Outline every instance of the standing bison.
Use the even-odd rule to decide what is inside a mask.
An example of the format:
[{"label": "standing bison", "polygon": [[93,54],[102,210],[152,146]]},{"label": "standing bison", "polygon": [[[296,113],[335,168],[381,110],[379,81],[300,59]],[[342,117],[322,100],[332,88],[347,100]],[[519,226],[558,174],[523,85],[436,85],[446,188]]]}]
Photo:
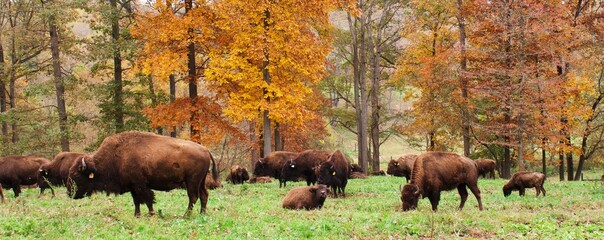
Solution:
[{"label": "standing bison", "polygon": [[286,161],[282,168],[281,177],[285,187],[287,180],[294,180],[301,177],[305,179],[307,183],[307,186],[309,186],[316,183],[317,179],[314,169],[317,166],[326,161],[330,154],[330,152],[318,150],[307,150],[302,152],[294,159]]},{"label": "standing bison", "polygon": [[51,162],[41,165],[39,171],[40,177],[38,183],[39,186],[49,186],[49,183],[53,185],[64,186],[68,180],[69,169],[74,162],[81,159],[88,154],[73,152],[59,152]]},{"label": "standing bison", "polygon": [[387,174],[406,178],[406,179],[408,183],[410,179],[413,166],[417,157],[418,156],[413,154],[410,154],[402,156],[395,160],[391,160],[388,165],[387,172]]},{"label": "standing bison", "polygon": [[495,177],[495,173],[496,163],[495,161],[491,159],[479,158],[480,159],[476,159],[479,175],[483,177],[483,178],[487,176],[486,175],[488,172],[490,178],[494,179]]},{"label": "standing bison", "polygon": [[536,196],[539,196],[540,192],[543,192],[543,196],[545,196],[546,192],[543,186],[545,180],[545,176],[543,173],[533,172],[516,172],[512,177],[503,187],[503,192],[505,197],[510,196],[511,192],[515,190],[519,191],[519,196],[525,196],[525,188],[536,188]]},{"label": "standing bison", "polygon": [[218,175],[212,155],[206,148],[194,142],[142,132],[132,131],[116,134],[106,138],[93,156],[87,156],[73,164],[69,171],[69,176],[73,181],[68,182],[67,186],[68,194],[76,199],[91,195],[94,191],[119,194],[130,192],[135,206],[135,216],[140,217],[140,204],[143,203],[147,205],[150,215],[155,215],[153,204],[155,200],[153,190],[167,191],[184,186],[187,191],[189,201],[186,214],[190,213],[198,199],[201,199],[201,213],[205,213],[208,197],[208,192],[205,186],[205,180],[210,167],[215,180]]},{"label": "standing bison", "polygon": [[281,172],[284,165],[286,161],[296,158],[298,155],[298,153],[285,151],[277,151],[269,153],[266,157],[260,159],[255,163],[254,167],[253,176],[257,177],[261,177],[265,176],[272,177],[280,181],[280,187],[285,186],[285,182],[282,181]]},{"label": "standing bison", "polygon": [[339,150],[337,150],[329,156],[327,161],[321,163],[317,169],[316,174],[318,178],[318,183],[323,184],[328,186],[332,189],[334,197],[337,199],[338,193],[345,197],[346,197],[345,190],[351,170],[350,167],[350,163],[346,156]]},{"label": "standing bison", "polygon": [[299,210],[297,209],[304,209],[308,210],[315,209],[321,209],[323,205],[329,191],[326,185],[319,185],[315,186],[311,186],[301,187],[294,188],[288,192],[284,199],[282,206],[283,208]]},{"label": "standing bison", "polygon": [[[32,185],[38,183],[40,166],[51,162],[47,159],[39,157],[27,156],[16,156],[12,155],[0,159],[0,183],[6,188],[12,188],[16,198],[21,194],[21,185]],[[54,197],[54,190],[50,186],[46,185],[44,186],[39,186],[41,190],[40,193],[41,196],[46,188],[50,188]]]},{"label": "standing bison", "polygon": [[246,169],[238,165],[233,165],[230,170],[230,172],[228,176],[227,177],[227,181],[229,181],[233,184],[243,184],[245,181],[249,180],[249,175]]},{"label": "standing bison", "polygon": [[436,211],[440,198],[440,192],[457,188],[459,194],[462,199],[458,209],[462,209],[468,196],[466,187],[469,187],[472,192],[475,196],[478,202],[480,211],[483,209],[481,201],[480,191],[477,185],[478,173],[475,162],[465,157],[453,153],[437,152],[428,152],[418,156],[414,165],[411,182],[403,187],[401,194],[402,208],[404,212],[416,208],[420,197],[428,197],[431,203],[433,211]]}]

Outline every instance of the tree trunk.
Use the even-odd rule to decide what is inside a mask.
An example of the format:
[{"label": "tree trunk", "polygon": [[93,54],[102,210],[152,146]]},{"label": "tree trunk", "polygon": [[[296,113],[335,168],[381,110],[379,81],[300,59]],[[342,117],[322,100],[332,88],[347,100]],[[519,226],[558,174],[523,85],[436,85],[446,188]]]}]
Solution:
[{"label": "tree trunk", "polygon": [[59,43],[59,39],[57,26],[54,17],[49,18],[50,41],[50,45],[52,57],[53,73],[55,87],[56,93],[57,104],[59,119],[59,124],[61,147],[62,151],[70,151],[69,135],[68,128],[68,123],[65,100],[65,93],[64,83],[61,70],[60,54]]},{"label": "tree trunk", "polygon": [[252,167],[252,169],[255,165],[255,163],[260,157],[257,148],[257,140],[255,128],[255,122],[249,122],[249,129],[248,127],[249,133],[249,137],[252,147],[251,146],[250,157],[250,164]]},{"label": "tree trunk", "polygon": [[281,136],[280,124],[275,122],[274,133],[275,151],[282,151],[283,149],[283,144]]},{"label": "tree trunk", "polygon": [[[156,107],[158,105],[158,101],[157,96],[155,92],[155,88],[154,86],[153,79],[150,75],[149,77],[149,81],[148,85],[150,94],[151,105],[154,107]],[[160,126],[156,128],[156,132],[160,135],[163,135],[163,128]]]},{"label": "tree trunk", "polygon": [[119,22],[120,18],[118,14],[120,11],[117,5],[117,0],[110,0],[110,3],[113,14],[111,21],[111,33],[112,41],[115,45],[115,49],[113,49],[114,75],[114,94],[113,103],[115,110],[115,131],[118,133],[124,131],[124,123],[123,100],[123,92],[122,71],[122,67],[121,48],[119,47],[120,33],[120,27]]},{"label": "tree trunk", "polygon": [[510,147],[506,146],[504,146],[504,160],[501,168],[500,174],[502,178],[509,179],[511,176],[510,172],[511,168],[511,158]]},{"label": "tree trunk", "polygon": [[[193,106],[195,106],[197,96],[198,96],[197,80],[195,54],[195,42],[190,42],[188,46],[188,54],[187,52],[188,60],[188,74],[189,86],[188,84],[189,92],[189,97],[191,100]],[[190,125],[191,139],[199,143],[199,131],[196,126],[195,121],[197,121],[199,113],[195,109],[191,116]],[[193,0],[185,0],[185,14],[188,14],[192,10],[193,6]],[[188,29],[189,35],[191,39],[194,33],[195,29]]]},{"label": "tree trunk", "polygon": [[[565,180],[564,161],[564,152],[562,151],[560,151],[559,156],[559,179],[560,181],[564,181]],[[564,141],[561,141],[561,145],[563,142]]]},{"label": "tree trunk", "polygon": [[[568,181],[573,181],[574,179],[574,174],[573,158],[573,154],[570,150],[566,155],[567,165],[567,177]],[[568,140],[567,145],[570,146],[570,137],[568,137]]]},{"label": "tree trunk", "polygon": [[[0,35],[0,114],[4,114],[7,112],[6,89],[6,85],[4,81],[1,79],[5,79],[4,67],[5,63],[4,56],[4,51],[2,42],[1,37],[1,33]],[[4,144],[8,144],[9,143],[8,128],[8,122],[5,120],[1,120],[0,122],[2,126],[1,128],[2,130],[1,134],[3,135],[0,138]]]},{"label": "tree trunk", "polygon": [[[265,16],[263,24],[264,28],[264,33],[266,36],[264,44],[265,44],[263,51],[264,53],[264,58],[262,67],[263,79],[267,84],[269,87],[271,83],[270,73],[268,67],[270,63],[270,57],[267,49],[268,45],[267,39],[270,25],[269,26],[270,18],[270,13],[267,8],[265,11]],[[271,137],[272,137],[270,124],[271,124],[269,117],[269,111],[264,109],[263,116],[263,134],[264,138],[263,147],[263,156],[267,156],[271,151]],[[266,88],[264,91],[265,95],[267,93]],[[268,98],[267,101],[271,101]]]},{"label": "tree trunk", "polygon": [[526,170],[525,165],[524,156],[524,150],[523,131],[523,115],[521,112],[517,119],[518,125],[518,138],[519,142],[518,151],[518,171],[524,171]]},{"label": "tree trunk", "polygon": [[547,169],[546,165],[547,167],[546,160],[546,152],[543,148],[542,150],[542,172],[545,176],[547,179]]},{"label": "tree trunk", "polygon": [[[174,102],[176,94],[176,83],[174,74],[171,74],[169,77],[170,98],[170,102]],[[170,136],[174,138],[176,137],[176,126],[173,126],[170,132]]]},{"label": "tree trunk", "polygon": [[[11,35],[11,41],[12,43],[10,56],[11,58],[11,68],[9,75],[9,87],[8,91],[9,103],[10,109],[15,109],[16,107],[15,84],[16,80],[15,71],[14,67],[17,65],[16,53],[16,45],[15,26],[11,25],[13,32]],[[17,143],[18,139],[17,125],[16,125],[15,121],[12,121],[11,128],[12,133],[11,138],[11,143]]]},{"label": "tree trunk", "polygon": [[467,68],[466,45],[465,20],[464,14],[462,6],[462,0],[458,0],[458,23],[460,38],[459,37],[460,49],[460,86],[462,95],[463,103],[461,104],[462,118],[462,127],[464,156],[468,157],[470,153],[470,118],[468,110],[468,87],[467,80],[465,74]]},{"label": "tree trunk", "polygon": [[381,39],[381,32],[379,28],[374,39],[371,29],[367,30],[368,35],[367,40],[368,38],[370,56],[371,70],[371,76],[372,86],[370,94],[371,98],[371,125],[370,131],[372,154],[371,159],[373,172],[379,172],[380,168],[380,105],[379,101],[380,87],[380,69],[379,60],[381,56],[381,53],[378,41]]}]

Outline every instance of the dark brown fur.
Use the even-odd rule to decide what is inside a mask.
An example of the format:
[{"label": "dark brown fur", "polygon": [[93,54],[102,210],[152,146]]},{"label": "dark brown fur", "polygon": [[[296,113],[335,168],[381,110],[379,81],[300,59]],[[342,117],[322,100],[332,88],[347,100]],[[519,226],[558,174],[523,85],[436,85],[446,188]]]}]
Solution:
[{"label": "dark brown fur", "polygon": [[[48,159],[30,156],[16,156],[12,155],[0,159],[0,183],[6,188],[12,188],[16,198],[21,194],[21,185],[34,185],[38,183],[39,171],[41,165],[51,163]],[[44,186],[40,186],[40,197],[46,188],[50,188],[54,197],[54,190],[50,186],[46,185]]]},{"label": "dark brown fur", "polygon": [[250,178],[249,183],[271,183],[272,181],[273,180],[269,177],[259,177],[253,176],[255,177]]},{"label": "dark brown fur", "polygon": [[300,177],[304,177],[306,181],[308,186],[316,183],[317,179],[315,172],[313,168],[326,161],[330,154],[330,152],[317,150],[307,150],[302,152],[294,159],[287,161],[283,166],[281,176],[284,186],[288,180],[290,181]]},{"label": "dark brown fur", "polygon": [[219,178],[214,179],[212,175],[211,174],[207,174],[205,179],[205,183],[206,189],[208,189],[212,190],[217,188],[221,188],[223,187],[219,179]]},{"label": "dark brown fur", "polygon": [[345,190],[348,180],[349,176],[351,172],[350,166],[350,162],[346,156],[339,150],[337,150],[329,156],[327,161],[320,164],[317,169],[316,174],[318,178],[318,183],[326,185],[330,187],[333,192],[333,196],[337,198],[339,194],[346,198]]},{"label": "dark brown fur", "polygon": [[367,177],[364,173],[358,172],[351,172],[349,179],[366,179]]},{"label": "dark brown fur", "polygon": [[384,176],[387,174],[382,170],[378,170],[380,171],[375,171],[371,173],[371,175],[376,176]]},{"label": "dark brown fur", "polygon": [[466,187],[469,187],[472,192],[475,196],[478,202],[480,211],[483,209],[481,200],[480,191],[477,186],[478,172],[475,162],[465,157],[453,153],[437,152],[428,152],[418,156],[414,165],[411,182],[403,187],[401,191],[401,199],[404,212],[416,208],[420,197],[429,197],[433,211],[436,211],[440,198],[440,192],[457,188],[458,192],[461,197],[460,210],[463,208],[468,195]]},{"label": "dark brown fur", "polygon": [[410,179],[413,166],[417,157],[418,156],[413,154],[410,154],[402,156],[395,160],[391,160],[388,165],[387,172],[387,174],[406,178],[406,179],[408,183]]},{"label": "dark brown fur", "polygon": [[509,196],[512,191],[519,191],[519,196],[525,196],[525,188],[536,188],[536,196],[539,196],[540,192],[543,192],[543,196],[545,196],[546,192],[543,186],[545,179],[545,175],[541,173],[535,172],[516,172],[512,177],[503,187],[504,196]]},{"label": "dark brown fur", "polygon": [[255,163],[254,168],[253,176],[261,177],[262,176],[272,177],[280,181],[280,187],[285,186],[285,182],[282,181],[281,173],[284,165],[286,161],[296,158],[299,154],[295,152],[281,151],[270,152],[266,157],[260,159]]},{"label": "dark brown fur", "polygon": [[364,173],[362,167],[359,166],[361,165],[359,165],[355,163],[356,164],[351,164],[351,172],[355,172]]},{"label": "dark brown fur", "polygon": [[75,161],[69,172],[69,176],[73,181],[74,187],[71,181],[67,184],[68,194],[74,198],[78,199],[91,194],[96,191],[104,191],[108,193],[122,194],[127,192],[131,193],[135,207],[135,216],[140,216],[140,203],[146,204],[151,215],[155,213],[153,209],[154,197],[153,190],[167,191],[184,186],[187,191],[189,203],[185,214],[190,213],[198,199],[201,199],[201,213],[205,212],[209,193],[205,187],[206,176],[210,168],[214,179],[218,176],[214,160],[211,154],[205,147],[193,142],[144,132],[131,131],[113,135],[105,139],[95,154],[91,157],[85,157],[85,160]]},{"label": "dark brown fur", "polygon": [[480,159],[476,159],[479,175],[485,178],[487,177],[487,173],[489,174],[489,178],[495,179],[495,173],[496,163],[495,161],[491,159],[479,158]]},{"label": "dark brown fur", "polygon": [[233,165],[230,170],[230,172],[228,176],[227,177],[227,181],[229,181],[233,184],[243,184],[245,181],[249,180],[249,175],[246,169],[238,165]]},{"label": "dark brown fur", "polygon": [[59,152],[51,162],[44,164],[40,167],[40,177],[37,185],[43,186],[47,186],[49,183],[53,185],[61,186],[65,186],[68,179],[69,169],[74,162],[83,158],[88,154],[73,152]]},{"label": "dark brown fur", "polygon": [[329,191],[326,185],[319,185],[321,184],[315,186],[297,187],[290,190],[285,197],[282,206],[283,208],[292,209],[304,209],[308,210],[315,209],[321,209],[323,205]]}]

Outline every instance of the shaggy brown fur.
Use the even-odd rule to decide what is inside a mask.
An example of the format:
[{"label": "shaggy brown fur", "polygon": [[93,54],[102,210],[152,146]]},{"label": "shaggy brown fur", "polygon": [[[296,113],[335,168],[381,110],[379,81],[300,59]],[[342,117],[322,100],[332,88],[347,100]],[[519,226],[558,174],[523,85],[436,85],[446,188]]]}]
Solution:
[{"label": "shaggy brown fur", "polygon": [[480,191],[477,185],[478,171],[475,162],[465,157],[453,153],[437,152],[428,152],[418,156],[414,165],[411,182],[403,187],[401,191],[401,198],[403,211],[407,211],[416,208],[420,197],[428,197],[431,203],[433,211],[436,211],[440,198],[440,192],[457,188],[458,192],[461,197],[460,210],[463,208],[468,195],[466,187],[469,187],[472,192],[475,196],[478,202],[480,211],[483,209],[481,200]]},{"label": "shaggy brown fur", "polygon": [[339,194],[346,198],[345,190],[351,170],[350,167],[350,162],[346,156],[339,150],[337,150],[329,156],[327,161],[320,164],[316,172],[318,179],[318,184],[324,184],[330,187],[333,192],[333,196],[337,198]]},{"label": "shaggy brown fur", "polygon": [[69,169],[74,162],[83,158],[88,154],[73,152],[59,152],[51,162],[44,164],[40,167],[40,177],[38,183],[39,186],[48,186],[50,182],[50,184],[60,186],[64,186],[68,179]]},{"label": "shaggy brown fur", "polygon": [[254,167],[253,176],[261,177],[262,176],[272,177],[280,181],[280,187],[284,186],[285,182],[282,181],[281,173],[284,165],[286,161],[296,158],[299,154],[295,152],[281,151],[270,152],[266,157],[260,159],[255,163]]},{"label": "shaggy brown fur", "polygon": [[208,189],[212,190],[217,188],[221,188],[223,187],[219,179],[218,178],[214,179],[211,174],[207,174],[205,179],[205,183],[206,189]]},{"label": "shaggy brown fur", "polygon": [[376,176],[384,176],[387,174],[382,170],[378,170],[380,171],[375,172],[377,171],[372,172],[371,175]]},{"label": "shaggy brown fur", "polygon": [[359,166],[361,165],[355,164],[351,164],[351,172],[356,172],[363,173],[363,171],[362,167]]},{"label": "shaggy brown fur", "polygon": [[543,186],[545,179],[545,175],[541,173],[535,172],[516,172],[512,177],[503,187],[504,196],[510,196],[511,192],[517,190],[520,196],[525,196],[525,188],[536,188],[536,196],[539,196],[540,192],[543,192],[543,196],[545,196],[546,192]]},{"label": "shaggy brown fur", "polygon": [[490,178],[494,179],[495,177],[495,173],[496,163],[495,161],[491,159],[479,158],[480,159],[476,159],[479,175],[485,178],[488,172]]},{"label": "shaggy brown fur", "polygon": [[[12,188],[16,198],[21,194],[21,185],[30,185],[38,183],[39,170],[41,165],[49,163],[51,162],[49,160],[44,158],[31,156],[17,156],[11,155],[0,159],[0,183],[6,188]],[[53,196],[55,196],[54,191],[49,185],[40,186],[40,197],[46,188],[50,188]]]},{"label": "shaggy brown fur", "polygon": [[250,178],[249,183],[271,183],[272,181],[273,180],[269,177],[257,177],[253,176],[255,177]]},{"label": "shaggy brown fur", "polygon": [[417,157],[417,155],[411,154],[407,154],[409,155],[404,155],[395,160],[391,160],[388,165],[387,172],[387,174],[406,178],[407,182],[409,182],[414,163]]},{"label": "shaggy brown fur", "polygon": [[329,191],[326,185],[318,185],[314,186],[299,187],[294,188],[288,192],[284,199],[282,206],[283,208],[292,209],[304,209],[309,210],[317,208],[317,209],[321,209],[323,205]]},{"label": "shaggy brown fur", "polygon": [[246,169],[238,165],[233,165],[230,170],[230,172],[228,176],[227,177],[227,181],[229,181],[233,184],[243,184],[245,181],[249,180],[249,175]]},{"label": "shaggy brown fur", "polygon": [[75,187],[70,180],[67,185],[68,194],[77,200],[91,194],[95,191],[104,191],[108,193],[122,194],[127,192],[131,193],[135,207],[135,216],[140,216],[140,203],[146,204],[151,215],[155,213],[153,209],[154,197],[153,190],[167,191],[184,186],[187,191],[189,203],[185,214],[190,213],[198,199],[201,199],[201,213],[205,212],[209,193],[205,187],[206,176],[210,168],[214,178],[218,177],[214,160],[211,154],[205,147],[193,142],[144,132],[131,131],[116,134],[106,138],[92,157],[87,156],[83,160],[75,161],[69,171],[69,175]]},{"label": "shaggy brown fur", "polygon": [[356,172],[351,172],[349,179],[366,179],[367,177],[364,173]]},{"label": "shaggy brown fur", "polygon": [[317,166],[326,161],[331,153],[326,151],[314,150],[307,150],[300,153],[295,159],[289,160],[283,165],[281,176],[284,186],[288,180],[290,181],[303,176],[306,180],[308,186],[316,183],[317,179],[315,172],[313,168]]}]

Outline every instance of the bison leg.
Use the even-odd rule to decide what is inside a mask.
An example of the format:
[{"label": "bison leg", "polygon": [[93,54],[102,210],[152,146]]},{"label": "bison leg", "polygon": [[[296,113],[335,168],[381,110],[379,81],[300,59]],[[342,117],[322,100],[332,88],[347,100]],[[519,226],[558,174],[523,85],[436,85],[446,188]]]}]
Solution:
[{"label": "bison leg", "polygon": [[539,186],[540,190],[541,188],[542,194],[545,198],[546,195],[546,192],[544,188],[543,189],[543,185]]},{"label": "bison leg", "polygon": [[457,187],[459,195],[460,195],[461,199],[461,201],[458,209],[461,210],[462,210],[464,206],[468,196],[468,192],[467,191],[466,186],[467,185],[463,184]]},{"label": "bison leg", "polygon": [[437,211],[437,209],[440,199],[440,192],[438,192],[436,193],[430,194],[428,197],[431,203],[433,212],[434,211]]},{"label": "bison leg", "polygon": [[139,196],[137,195],[135,191],[131,191],[131,196],[132,196],[135,207],[135,217],[137,217],[137,218],[141,216],[140,210],[140,206],[141,200]]},{"label": "bison leg", "polygon": [[18,197],[20,195],[21,191],[20,183],[17,181],[13,181],[13,182],[12,186],[15,197]]},{"label": "bison leg", "polygon": [[201,204],[200,213],[202,214],[206,212],[207,207],[207,203],[209,195],[209,193],[205,187],[205,185],[206,184],[202,183],[199,188],[199,192]]},{"label": "bison leg", "polygon": [[520,187],[519,190],[519,194],[520,196],[524,196],[525,194],[525,188],[524,187]]},{"label": "bison leg", "polygon": [[479,206],[479,210],[483,211],[483,206],[481,200],[481,194],[479,189],[477,185],[477,183],[472,183],[474,184],[469,184],[468,186],[473,194],[476,198],[478,202]]}]

